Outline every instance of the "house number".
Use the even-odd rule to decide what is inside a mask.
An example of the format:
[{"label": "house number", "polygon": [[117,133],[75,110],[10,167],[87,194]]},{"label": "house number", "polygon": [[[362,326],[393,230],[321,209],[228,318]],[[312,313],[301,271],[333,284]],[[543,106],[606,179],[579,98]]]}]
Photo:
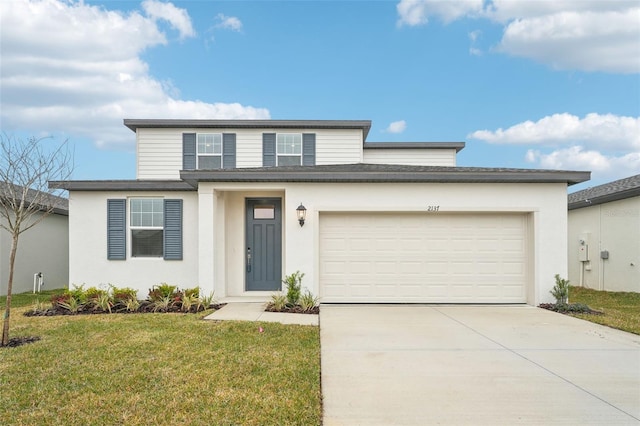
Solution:
[{"label": "house number", "polygon": [[428,212],[438,212],[440,208],[440,206],[438,205],[429,205],[427,209]]}]

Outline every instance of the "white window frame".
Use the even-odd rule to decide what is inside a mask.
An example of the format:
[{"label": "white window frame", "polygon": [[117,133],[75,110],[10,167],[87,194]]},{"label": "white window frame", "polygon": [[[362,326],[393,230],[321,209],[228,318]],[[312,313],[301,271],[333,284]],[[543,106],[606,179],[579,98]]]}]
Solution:
[{"label": "white window frame", "polygon": [[[196,133],[196,169],[199,170],[200,168],[200,157],[220,157],[220,168],[224,167],[223,166],[223,137],[222,133]],[[220,145],[220,152],[218,153],[213,152],[213,153],[200,152],[200,136],[214,136],[214,152],[215,150],[215,136],[219,137]]]},{"label": "white window frame", "polygon": [[[164,242],[161,247],[161,252],[159,255],[149,256],[139,256],[134,254],[134,244],[133,231],[140,230],[159,230],[163,231],[163,242],[164,240],[164,197],[131,197],[128,199],[129,209],[129,213],[127,219],[129,239],[130,241],[129,249],[130,249],[131,258],[142,259],[164,259]],[[153,215],[157,212],[152,208],[152,212],[146,212],[144,211],[140,212],[134,211],[133,204],[134,206],[134,201],[138,201],[142,200],[160,201],[160,212],[162,215],[161,225],[153,223]],[[152,213],[152,225],[134,225],[133,217],[134,213]]]},{"label": "white window frame", "polygon": [[[302,165],[303,155],[303,137],[302,133],[276,133],[276,165],[280,167],[280,157],[295,157],[299,158],[299,164],[297,165]],[[282,153],[279,152],[279,145],[278,141],[281,136],[299,136],[300,148],[300,154]]]}]

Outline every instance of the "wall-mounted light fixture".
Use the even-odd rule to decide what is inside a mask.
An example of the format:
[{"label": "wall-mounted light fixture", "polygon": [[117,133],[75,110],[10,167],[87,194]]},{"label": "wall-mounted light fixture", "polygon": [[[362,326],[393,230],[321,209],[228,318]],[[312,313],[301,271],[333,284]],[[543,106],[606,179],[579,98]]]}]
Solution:
[{"label": "wall-mounted light fixture", "polygon": [[299,223],[301,227],[304,225],[306,216],[306,212],[307,210],[303,204],[302,203],[297,207],[296,212]]}]

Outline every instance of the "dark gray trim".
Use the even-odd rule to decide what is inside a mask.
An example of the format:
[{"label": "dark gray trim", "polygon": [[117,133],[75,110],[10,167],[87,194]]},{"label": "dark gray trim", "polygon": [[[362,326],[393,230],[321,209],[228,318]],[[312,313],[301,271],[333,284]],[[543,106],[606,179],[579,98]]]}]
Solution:
[{"label": "dark gray trim", "polygon": [[334,182],[338,183],[383,182],[397,182],[478,183],[565,183],[573,185],[590,179],[590,172],[524,169],[419,166],[383,165],[373,164],[348,164],[340,165],[284,167],[270,168],[251,168],[215,171],[201,171],[197,172],[181,171],[181,178],[195,186],[200,182]]},{"label": "dark gray trim", "polygon": [[227,169],[232,169],[236,168],[236,133],[223,133],[222,138],[222,153],[223,155],[222,168]]},{"label": "dark gray trim", "polygon": [[265,167],[275,167],[277,162],[276,157],[276,133],[263,133],[262,138],[262,159],[263,157],[262,165]]},{"label": "dark gray trim", "polygon": [[197,142],[196,133],[182,133],[183,159],[183,166],[182,166],[184,170],[195,170],[197,163]]},{"label": "dark gray trim", "polygon": [[315,166],[316,162],[316,135],[313,133],[303,133],[302,136],[302,166]]},{"label": "dark gray trim", "polygon": [[572,210],[629,198],[633,197],[640,196],[640,174],[632,176],[601,185],[575,192],[568,195],[568,209]]},{"label": "dark gray trim", "polygon": [[126,199],[107,199],[107,260],[126,260]]},{"label": "dark gray trim", "polygon": [[363,146],[364,149],[455,149],[457,153],[465,147],[465,142],[365,142]]},{"label": "dark gray trim", "polygon": [[182,218],[183,206],[183,201],[180,199],[165,199],[163,204],[164,214],[164,260],[183,260],[183,222]]},{"label": "dark gray trim", "polygon": [[179,180],[102,180],[87,180],[79,181],[49,181],[49,188],[62,189],[73,191],[195,191],[194,187],[183,181]]},{"label": "dark gray trim", "polygon": [[230,129],[250,128],[275,129],[359,129],[363,131],[363,140],[365,140],[371,127],[371,120],[218,120],[176,119],[123,119],[124,125],[135,132],[139,128],[207,128]]}]

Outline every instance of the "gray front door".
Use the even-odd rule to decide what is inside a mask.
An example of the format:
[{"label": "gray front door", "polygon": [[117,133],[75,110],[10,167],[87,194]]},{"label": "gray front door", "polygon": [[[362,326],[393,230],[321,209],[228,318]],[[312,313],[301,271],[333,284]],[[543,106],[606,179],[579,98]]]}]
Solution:
[{"label": "gray front door", "polygon": [[245,257],[246,291],[275,291],[281,289],[281,199],[273,198],[266,198],[262,199],[246,199],[246,248]]}]

